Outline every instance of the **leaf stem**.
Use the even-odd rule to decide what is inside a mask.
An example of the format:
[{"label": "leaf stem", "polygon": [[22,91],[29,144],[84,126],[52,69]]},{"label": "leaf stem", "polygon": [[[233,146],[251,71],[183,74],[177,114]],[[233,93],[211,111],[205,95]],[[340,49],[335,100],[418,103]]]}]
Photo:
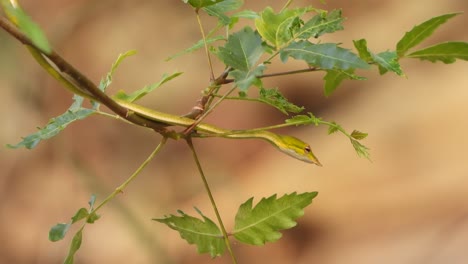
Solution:
[{"label": "leaf stem", "polygon": [[202,24],[198,10],[196,12],[196,16],[200,31],[202,35],[203,40],[205,49],[205,51],[207,58],[210,70],[210,78],[213,82],[215,80],[212,62],[208,47],[206,40],[206,37]]},{"label": "leaf stem", "polygon": [[188,145],[191,150],[192,154],[197,166],[199,173],[204,184],[205,189],[209,197],[212,206],[223,234],[224,241],[227,248],[231,257],[233,264],[237,264],[237,261],[232,249],[229,239],[229,238],[220,215],[215,201],[206,178],[200,162],[199,160],[192,141],[191,137],[190,136],[186,138],[186,140]]},{"label": "leaf stem", "polygon": [[151,154],[148,157],[137,169],[128,179],[119,186],[103,201],[92,211],[92,213],[96,213],[99,209],[111,200],[117,195],[121,193],[123,193],[123,191],[127,186],[129,183],[133,181],[148,164],[162,148],[165,144],[167,141],[167,137],[163,137],[162,141],[161,141]]}]

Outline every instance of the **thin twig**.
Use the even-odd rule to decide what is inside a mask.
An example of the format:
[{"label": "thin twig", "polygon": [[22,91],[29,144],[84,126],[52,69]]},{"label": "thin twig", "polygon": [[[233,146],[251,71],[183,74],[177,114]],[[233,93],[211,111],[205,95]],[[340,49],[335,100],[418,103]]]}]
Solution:
[{"label": "thin twig", "polygon": [[214,211],[221,229],[225,243],[229,253],[230,253],[233,264],[237,264],[237,261],[232,249],[229,239],[228,234],[225,228],[221,217],[217,208],[217,206],[213,196],[210,189],[208,182],[206,178],[200,162],[199,160],[193,144],[192,140],[190,136],[189,135],[186,139],[188,145],[191,150],[198,169],[201,177],[204,184],[205,189],[208,195]]},{"label": "thin twig", "polygon": [[[312,68],[308,68],[299,70],[288,71],[275,73],[259,75],[255,77],[261,79],[263,78],[274,77],[288,75],[303,73],[308,72],[318,71],[321,69],[314,67],[310,67]],[[231,83],[235,81],[232,79],[227,79],[226,78],[225,83]]]}]

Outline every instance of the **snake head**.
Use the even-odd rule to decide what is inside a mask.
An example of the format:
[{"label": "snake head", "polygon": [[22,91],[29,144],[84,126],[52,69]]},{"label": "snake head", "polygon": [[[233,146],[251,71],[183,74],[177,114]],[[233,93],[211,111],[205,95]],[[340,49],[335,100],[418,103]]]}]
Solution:
[{"label": "snake head", "polygon": [[305,162],[314,164],[318,166],[322,166],[318,159],[314,154],[311,148],[308,144],[297,138],[290,136],[284,135],[279,136],[284,143],[277,147],[284,153],[295,158]]}]

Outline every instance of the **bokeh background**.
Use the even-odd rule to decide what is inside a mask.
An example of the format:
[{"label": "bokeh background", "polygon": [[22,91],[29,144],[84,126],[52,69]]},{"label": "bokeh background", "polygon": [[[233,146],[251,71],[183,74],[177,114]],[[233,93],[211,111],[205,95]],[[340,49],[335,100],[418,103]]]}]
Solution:
[{"label": "bokeh background", "polygon": [[[376,71],[363,73],[369,81],[346,82],[329,98],[323,97],[321,72],[265,80],[268,86],[278,88],[293,101],[327,120],[335,120],[348,130],[358,129],[370,133],[364,143],[371,149],[372,162],[358,157],[347,139],[339,134],[327,136],[326,127],[301,127],[283,131],[309,141],[325,167],[320,168],[300,162],[283,155],[264,142],[217,139],[196,140],[197,147],[226,225],[231,230],[237,206],[252,196],[258,198],[277,193],[319,191],[318,196],[294,229],[284,232],[281,240],[262,247],[234,244],[240,263],[318,263],[327,264],[350,263],[468,263],[468,138],[468,63],[462,61],[449,65],[403,59],[402,66],[407,76],[402,78],[392,74],[380,77]],[[160,137],[149,131],[97,115],[73,124],[58,136],[30,150],[0,148],[0,263],[61,263],[66,255],[75,226],[62,242],[48,242],[48,229],[57,222],[67,222],[77,209],[86,206],[91,194],[96,194],[99,202],[133,172],[157,144]],[[23,0],[22,5],[44,29],[58,52],[97,83],[104,76],[119,53],[132,49],[138,50],[138,54],[126,60],[116,73],[110,93],[123,89],[130,91],[158,81],[162,74],[183,71],[183,75],[142,100],[143,104],[172,113],[183,114],[192,107],[209,80],[208,68],[202,51],[168,62],[163,60],[201,39],[193,11],[180,1],[146,1]],[[86,227],[82,246],[76,257],[77,263],[231,263],[228,255],[212,260],[207,256],[197,255],[195,247],[185,243],[177,233],[151,219],[181,210],[194,215],[194,205],[210,217],[214,217],[190,153],[183,142],[170,142],[164,150],[125,191],[101,211],[102,218],[95,224]],[[71,95],[41,69],[17,41],[0,30],[1,144],[15,143],[67,109],[71,102]],[[405,32],[422,21],[441,14],[468,10],[468,2],[460,0],[434,1],[413,0],[357,1],[296,1],[297,5],[310,4],[326,9],[342,8],[346,17],[345,30],[325,37],[323,41],[342,42],[344,47],[352,48],[352,40],[365,38],[373,51],[392,49]],[[247,128],[274,124],[284,120],[285,116],[264,106],[242,102],[227,102],[207,120],[227,128]],[[451,20],[421,46],[448,40],[468,41],[468,15],[464,14]],[[269,4],[278,10],[285,1],[257,0],[246,3],[248,8],[258,11]],[[302,63],[272,66],[271,72],[303,68]],[[215,23],[213,19],[203,16],[206,29]],[[216,72],[220,72],[223,66],[216,64]]]}]

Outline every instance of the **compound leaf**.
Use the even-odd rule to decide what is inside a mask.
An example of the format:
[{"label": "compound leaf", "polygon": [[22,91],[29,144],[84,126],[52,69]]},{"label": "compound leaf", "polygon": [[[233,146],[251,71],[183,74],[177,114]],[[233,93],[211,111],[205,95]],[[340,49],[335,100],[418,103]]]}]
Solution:
[{"label": "compound leaf", "polygon": [[295,220],[304,214],[304,208],[309,205],[318,192],[311,192],[300,194],[294,192],[277,199],[275,195],[262,199],[253,209],[252,206],[253,197],[241,205],[237,213],[235,220],[235,229],[233,233],[235,238],[241,242],[254,245],[262,245],[268,242],[272,242],[277,240],[282,236],[280,230],[288,229],[293,227],[297,224]]},{"label": "compound leaf", "polygon": [[209,253],[212,257],[221,256],[225,250],[225,245],[221,231],[213,221],[206,217],[198,211],[198,213],[202,216],[203,220],[188,215],[181,211],[178,212],[182,215],[180,216],[170,215],[160,219],[152,219],[155,221],[165,224],[170,228],[179,232],[180,236],[190,244],[195,244],[199,253]]}]

